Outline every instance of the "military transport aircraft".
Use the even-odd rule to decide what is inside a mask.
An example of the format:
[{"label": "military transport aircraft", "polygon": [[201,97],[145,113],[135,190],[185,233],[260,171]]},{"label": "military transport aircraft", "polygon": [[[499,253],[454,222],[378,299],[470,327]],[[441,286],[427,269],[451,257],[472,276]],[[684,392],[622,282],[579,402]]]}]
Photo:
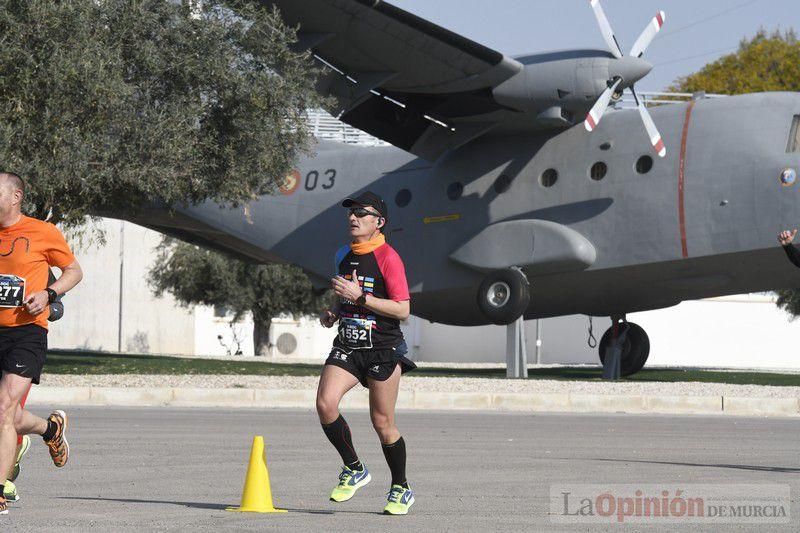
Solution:
[{"label": "military transport aircraft", "polygon": [[[258,262],[288,262],[302,266],[319,288],[328,286],[334,254],[346,237],[342,199],[368,189],[383,195],[389,206],[387,238],[405,260],[412,296],[412,313],[431,321],[464,326],[573,314],[610,317],[621,322],[627,313],[673,306],[683,300],[799,286],[800,278],[776,243],[777,232],[800,221],[796,172],[800,164],[800,94],[770,93],[695,100],[647,109],[638,99],[638,110],[603,111],[624,90],[628,90],[652,68],[641,56],[665,20],[659,11],[625,56],[597,0],[590,2],[609,50],[564,50],[511,58],[379,0],[263,0],[264,7],[277,6],[288,23],[299,26],[297,48],[310,50],[328,71],[319,81],[319,92],[333,96],[332,114],[394,146],[364,147],[320,141],[316,156],[299,162],[277,195],[261,197],[243,209],[224,209],[212,203],[178,209],[172,216],[155,210],[132,221]],[[624,375],[643,367],[650,348],[647,334],[631,324],[622,362]],[[599,345],[601,358],[611,343],[608,331]]]}]

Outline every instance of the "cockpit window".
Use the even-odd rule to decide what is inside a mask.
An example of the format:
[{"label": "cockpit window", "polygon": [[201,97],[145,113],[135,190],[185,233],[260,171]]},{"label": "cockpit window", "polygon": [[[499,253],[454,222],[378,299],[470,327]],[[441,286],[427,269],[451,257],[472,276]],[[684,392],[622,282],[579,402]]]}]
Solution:
[{"label": "cockpit window", "polygon": [[786,151],[787,153],[800,152],[800,115],[794,115],[791,128],[788,142]]}]

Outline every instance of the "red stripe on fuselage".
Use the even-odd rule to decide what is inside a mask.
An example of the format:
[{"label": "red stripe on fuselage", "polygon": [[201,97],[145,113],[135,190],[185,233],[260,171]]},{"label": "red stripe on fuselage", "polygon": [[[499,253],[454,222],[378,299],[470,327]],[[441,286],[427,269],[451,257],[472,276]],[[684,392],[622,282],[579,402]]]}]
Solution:
[{"label": "red stripe on fuselage", "polygon": [[659,28],[660,29],[663,25],[664,22],[660,12],[656,14],[656,16]]},{"label": "red stripe on fuselage", "polygon": [[679,225],[682,254],[682,258],[688,258],[688,253],[685,219],[684,194],[685,164],[688,131],[692,110],[697,100],[691,100],[688,104],[686,111],[682,133],[679,161],[678,186],[678,207]]}]

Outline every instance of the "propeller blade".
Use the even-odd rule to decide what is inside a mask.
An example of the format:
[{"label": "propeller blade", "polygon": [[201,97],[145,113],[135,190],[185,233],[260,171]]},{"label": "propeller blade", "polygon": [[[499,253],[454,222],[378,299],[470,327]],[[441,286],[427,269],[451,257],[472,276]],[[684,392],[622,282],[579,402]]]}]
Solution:
[{"label": "propeller blade", "polygon": [[651,144],[659,157],[665,157],[666,153],[666,149],[663,140],[650,115],[645,106],[644,102],[639,99],[632,87],[631,90],[637,103],[638,109],[649,138]]},{"label": "propeller blade", "polygon": [[603,36],[611,53],[618,59],[622,57],[623,55],[615,37],[612,29],[606,17],[599,0],[590,0],[590,4],[593,9]]},{"label": "propeller blade", "polygon": [[634,44],[629,54],[632,57],[641,57],[657,33],[659,32],[665,21],[665,14],[663,11],[659,11],[656,15],[643,31]]},{"label": "propeller blade", "polygon": [[615,83],[606,89],[597,100],[587,115],[584,123],[587,131],[591,132],[597,125],[600,121],[609,104],[611,98],[622,80],[618,78]]}]

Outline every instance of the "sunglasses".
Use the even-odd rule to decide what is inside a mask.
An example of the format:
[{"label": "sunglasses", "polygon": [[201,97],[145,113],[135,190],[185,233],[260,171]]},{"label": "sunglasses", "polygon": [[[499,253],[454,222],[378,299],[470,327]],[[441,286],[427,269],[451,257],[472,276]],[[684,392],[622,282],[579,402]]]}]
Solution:
[{"label": "sunglasses", "polygon": [[383,216],[379,213],[368,210],[364,208],[352,208],[348,212],[358,218],[362,218],[369,215],[379,217]]}]

